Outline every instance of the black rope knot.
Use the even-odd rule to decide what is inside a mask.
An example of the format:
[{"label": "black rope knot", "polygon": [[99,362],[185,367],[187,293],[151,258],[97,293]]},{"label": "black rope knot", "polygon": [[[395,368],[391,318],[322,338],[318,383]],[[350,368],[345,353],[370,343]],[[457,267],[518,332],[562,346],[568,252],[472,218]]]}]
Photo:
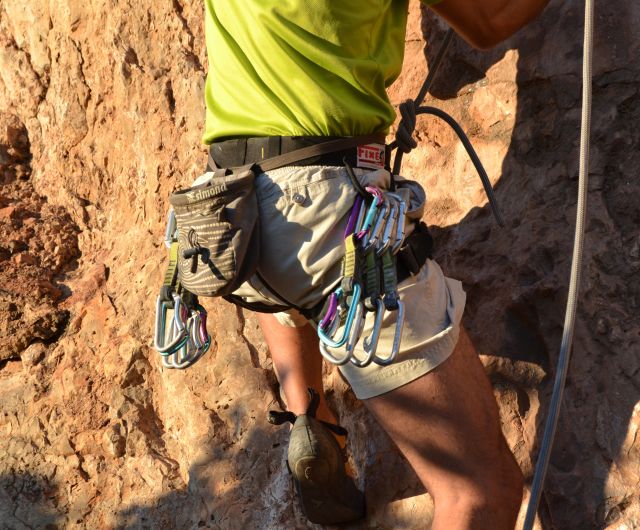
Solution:
[{"label": "black rope knot", "polygon": [[400,104],[399,107],[401,118],[395,138],[398,149],[404,153],[408,153],[417,146],[417,141],[413,138],[413,134],[416,124],[416,101],[409,99]]}]

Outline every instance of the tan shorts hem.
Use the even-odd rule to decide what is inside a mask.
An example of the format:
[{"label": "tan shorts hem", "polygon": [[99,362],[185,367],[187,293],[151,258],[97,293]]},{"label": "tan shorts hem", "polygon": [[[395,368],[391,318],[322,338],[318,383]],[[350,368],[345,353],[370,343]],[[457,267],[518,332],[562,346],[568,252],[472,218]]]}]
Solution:
[{"label": "tan shorts hem", "polygon": [[407,384],[430,372],[446,360],[453,353],[459,334],[459,324],[448,329],[447,335],[442,340],[428,348],[412,355],[410,359],[399,360],[379,371],[377,375],[364,377],[360,380],[355,376],[351,376],[349,382],[353,391],[358,399],[367,399],[384,394]]},{"label": "tan shorts hem", "polygon": [[297,328],[302,327],[308,323],[308,321],[298,310],[293,309],[286,311],[282,312],[278,312],[273,314],[280,324],[289,327],[293,327]]},{"label": "tan shorts hem", "polygon": [[[444,276],[438,264],[428,259],[420,273],[402,283],[399,287],[400,298],[405,302],[406,316],[401,349],[396,360],[390,366],[382,366],[373,363],[364,369],[349,365],[340,366],[340,370],[359,399],[366,399],[380,395],[402,386],[424,375],[445,361],[452,353],[459,337],[460,325],[466,298],[461,282]],[[385,352],[390,350],[393,333],[393,327],[382,332],[378,348]]]}]

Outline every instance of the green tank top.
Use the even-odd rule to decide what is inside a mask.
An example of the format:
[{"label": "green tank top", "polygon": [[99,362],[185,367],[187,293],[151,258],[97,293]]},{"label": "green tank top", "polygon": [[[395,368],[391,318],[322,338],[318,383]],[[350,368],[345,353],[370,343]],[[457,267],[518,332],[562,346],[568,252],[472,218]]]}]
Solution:
[{"label": "green tank top", "polygon": [[385,90],[398,76],[402,66],[408,6],[407,0],[205,0],[206,13],[205,28],[209,68],[205,87],[206,117],[205,143],[236,136],[348,136],[387,131],[396,117]]}]

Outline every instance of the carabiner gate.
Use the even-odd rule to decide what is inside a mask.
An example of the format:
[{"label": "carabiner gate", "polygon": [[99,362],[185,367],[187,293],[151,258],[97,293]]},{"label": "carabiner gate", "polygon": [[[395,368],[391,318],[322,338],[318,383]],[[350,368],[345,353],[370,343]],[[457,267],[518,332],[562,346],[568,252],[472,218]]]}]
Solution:
[{"label": "carabiner gate", "polygon": [[382,358],[376,355],[373,360],[378,365],[386,366],[394,362],[398,354],[400,347],[403,329],[404,328],[405,312],[404,303],[398,299],[397,317],[392,348],[390,355],[386,358]]},{"label": "carabiner gate", "polygon": [[385,308],[380,298],[376,298],[375,302],[376,306],[375,317],[372,331],[370,335],[364,338],[363,345],[363,349],[365,353],[365,358],[361,361],[354,355],[351,360],[354,365],[360,368],[366,367],[374,360],[377,347],[382,326],[382,322]]}]

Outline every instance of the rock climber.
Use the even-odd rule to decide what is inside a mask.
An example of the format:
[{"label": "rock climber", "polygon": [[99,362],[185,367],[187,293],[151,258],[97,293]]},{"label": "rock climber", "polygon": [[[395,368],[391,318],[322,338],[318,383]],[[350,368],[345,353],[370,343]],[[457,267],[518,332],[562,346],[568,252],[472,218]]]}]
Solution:
[{"label": "rock climber", "polygon": [[[332,139],[387,133],[396,116],[385,90],[401,72],[409,0],[343,1],[205,0],[209,70],[206,82],[206,130],[203,138],[217,167],[239,167]],[[466,298],[460,282],[446,277],[434,260],[423,258],[420,268],[401,282],[398,291],[405,308],[405,323],[398,358],[388,366],[372,363],[363,369],[348,363],[340,367],[341,374],[398,447],[435,501],[432,529],[513,529],[521,502],[523,478],[502,434],[492,389],[473,346],[460,323]],[[238,288],[237,299],[277,306],[284,301],[305,309],[322,301],[340,279],[344,228],[356,194],[345,164],[349,164],[360,185],[388,188],[390,181],[383,140],[299,161],[290,166],[261,173],[256,180],[261,229],[261,276]],[[355,520],[364,516],[364,498],[345,471],[339,443],[341,431],[323,396],[322,361],[314,328],[297,309],[257,314],[293,425],[287,459],[305,513],[311,522],[330,524]],[[502,41],[538,15],[549,0],[438,0],[426,3],[474,47],[486,49]],[[392,317],[383,322],[377,351],[392,349],[394,325]]]}]

